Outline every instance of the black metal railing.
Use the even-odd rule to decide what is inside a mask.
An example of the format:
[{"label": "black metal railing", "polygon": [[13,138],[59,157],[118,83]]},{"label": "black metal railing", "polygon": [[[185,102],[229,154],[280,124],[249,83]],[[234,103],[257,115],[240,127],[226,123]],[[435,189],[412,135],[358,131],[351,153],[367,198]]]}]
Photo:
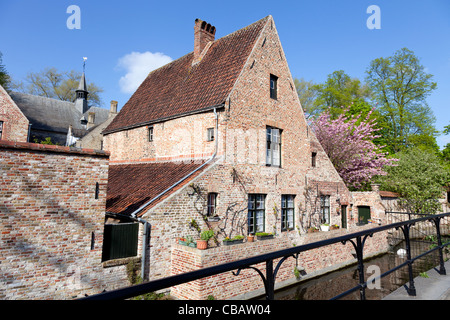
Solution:
[{"label": "black metal railing", "polygon": [[[443,249],[450,244],[449,242],[443,244],[440,229],[441,219],[449,217],[450,213],[437,214],[410,220],[398,222],[316,242],[306,244],[223,264],[163,278],[132,286],[86,297],[82,300],[101,300],[126,299],[200,279],[231,271],[237,277],[242,269],[253,269],[260,275],[264,284],[266,300],[274,300],[275,282],[278,270],[285,260],[291,257],[296,258],[302,252],[338,243],[345,244],[349,241],[354,246],[356,253],[359,282],[357,286],[340,294],[332,299],[338,299],[358,290],[360,291],[360,299],[365,300],[365,291],[368,285],[364,275],[364,246],[367,239],[376,233],[394,229],[402,231],[406,245],[406,261],[387,271],[376,278],[370,280],[375,281],[403,267],[408,266],[409,282],[407,289],[408,295],[416,295],[412,266],[416,260],[435,251],[439,251],[439,274],[446,275],[444,263]],[[411,256],[410,235],[410,228],[421,221],[432,221],[436,229],[437,245],[429,250],[414,257]],[[265,263],[265,274],[254,265]],[[273,262],[280,258],[275,267]]]}]

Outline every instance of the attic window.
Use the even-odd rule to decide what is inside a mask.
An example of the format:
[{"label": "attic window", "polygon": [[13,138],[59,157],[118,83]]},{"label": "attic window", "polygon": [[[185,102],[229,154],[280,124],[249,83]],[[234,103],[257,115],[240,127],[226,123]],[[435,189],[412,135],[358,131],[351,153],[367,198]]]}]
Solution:
[{"label": "attic window", "polygon": [[277,83],[278,77],[275,77],[277,76],[271,74],[270,77],[270,98],[275,99],[276,101],[277,97]]}]

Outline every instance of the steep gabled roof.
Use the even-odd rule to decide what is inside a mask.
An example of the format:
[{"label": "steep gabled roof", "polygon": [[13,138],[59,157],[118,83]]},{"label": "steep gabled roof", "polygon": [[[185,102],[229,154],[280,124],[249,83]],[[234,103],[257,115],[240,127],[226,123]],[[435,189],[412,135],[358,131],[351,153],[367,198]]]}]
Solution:
[{"label": "steep gabled roof", "polygon": [[124,106],[114,120],[105,130],[105,134],[129,128],[137,127],[187,114],[204,111],[224,103],[235,83],[250,54],[255,43],[269,17],[269,16],[246,27],[213,42],[205,55],[199,63],[193,64],[194,52],[190,53],[158,69],[151,72]]},{"label": "steep gabled roof", "polygon": [[[83,115],[75,107],[73,102],[63,101],[55,99],[27,94],[18,92],[12,92],[10,95],[12,99],[31,123],[34,129],[44,130],[65,133],[67,133],[69,125],[72,125],[74,129],[88,131],[81,125],[80,120]],[[95,123],[99,124],[107,120],[109,115],[109,110],[104,108],[96,107],[90,107],[88,111],[84,115],[87,120],[89,112],[95,112]]]}]

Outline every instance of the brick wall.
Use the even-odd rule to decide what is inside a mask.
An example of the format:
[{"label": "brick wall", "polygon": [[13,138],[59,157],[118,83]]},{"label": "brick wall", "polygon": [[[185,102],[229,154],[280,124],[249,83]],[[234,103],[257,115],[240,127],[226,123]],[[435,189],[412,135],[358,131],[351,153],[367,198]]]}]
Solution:
[{"label": "brick wall", "polygon": [[11,98],[6,92],[3,87],[0,86],[0,121],[3,122],[3,127],[1,136],[0,140],[5,140],[22,142],[26,142],[28,137],[28,131],[29,121],[23,114]]},{"label": "brick wall", "polygon": [[[274,239],[250,242],[201,250],[177,244],[173,245],[171,254],[172,271],[174,275],[221,264],[292,247],[289,237],[282,235]],[[265,293],[263,282],[255,270],[243,269],[238,276],[234,276],[231,271],[173,287],[170,294],[180,299],[206,300],[210,294],[216,299],[237,299],[254,297]],[[353,249],[352,243],[348,242],[344,245],[339,243],[304,252],[300,254],[297,261],[293,258],[286,259],[282,264],[277,274],[275,286],[290,285],[299,281],[355,263],[357,261],[352,254]],[[364,256],[368,257],[387,251],[387,246],[385,233],[377,233],[366,241],[364,249]],[[304,236],[304,243],[314,242],[346,234],[344,229],[326,232],[320,232]],[[301,276],[298,280],[293,271],[296,266],[302,270]],[[265,274],[265,262],[254,266]],[[275,269],[280,259],[276,259],[273,264]]]},{"label": "brick wall", "polygon": [[149,141],[148,132],[150,126],[146,126],[122,131],[104,136],[104,149],[111,152],[111,161],[116,162],[139,161],[165,161],[195,158],[205,158],[213,153],[215,145],[214,141],[207,141],[207,128],[215,128],[215,117],[213,112],[187,116],[159,123],[153,124],[153,141]]},{"label": "brick wall", "polygon": [[[108,165],[109,154],[93,150],[25,143],[17,143],[0,141],[0,299],[69,299],[128,285],[124,266],[109,268],[104,268],[101,260]],[[95,199],[96,182],[99,186],[98,199]]]}]

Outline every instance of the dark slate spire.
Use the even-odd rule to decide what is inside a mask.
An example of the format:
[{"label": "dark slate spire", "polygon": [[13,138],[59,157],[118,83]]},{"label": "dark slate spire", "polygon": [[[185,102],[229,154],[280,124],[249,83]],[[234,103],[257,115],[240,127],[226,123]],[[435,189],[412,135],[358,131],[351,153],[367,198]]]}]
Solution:
[{"label": "dark slate spire", "polygon": [[88,95],[88,94],[85,77],[85,62],[87,58],[84,58],[83,71],[82,77],[81,77],[78,88],[76,91],[76,97],[75,106],[83,115],[88,109],[87,101]]}]

